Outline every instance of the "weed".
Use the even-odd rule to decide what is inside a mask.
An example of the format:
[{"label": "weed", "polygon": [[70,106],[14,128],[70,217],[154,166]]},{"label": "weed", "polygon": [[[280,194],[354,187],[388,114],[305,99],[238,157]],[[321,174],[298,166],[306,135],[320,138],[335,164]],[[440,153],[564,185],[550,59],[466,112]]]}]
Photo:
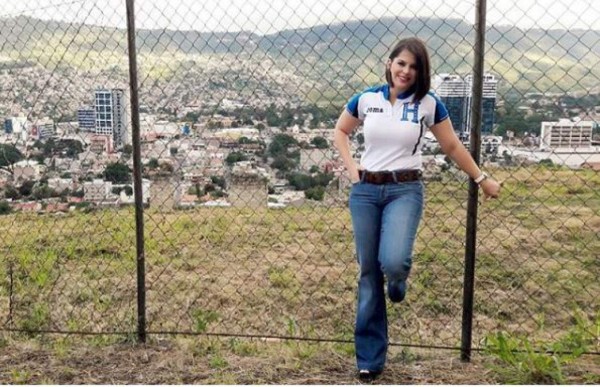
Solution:
[{"label": "weed", "polygon": [[574,316],[575,323],[559,341],[548,344],[539,344],[535,345],[526,337],[515,337],[502,332],[487,336],[484,346],[486,353],[493,356],[503,364],[497,365],[490,365],[491,369],[496,372],[504,383],[526,384],[553,383],[563,384],[566,382],[563,372],[564,366],[574,361],[587,351],[594,342],[598,340],[600,329],[600,315],[592,322],[586,319],[576,312]]},{"label": "weed", "polygon": [[28,384],[30,379],[32,375],[29,371],[21,370],[17,370],[15,369],[11,371],[11,382],[15,384]]},{"label": "weed", "polygon": [[489,365],[490,369],[498,375],[502,383],[517,384],[564,384],[564,379],[562,371],[563,365],[559,356],[536,352],[536,350],[526,337],[516,338],[502,332],[499,332],[494,335],[487,336],[485,342],[485,347],[486,353],[498,359],[502,363],[499,365],[495,364]]},{"label": "weed", "polygon": [[209,363],[210,367],[214,369],[222,369],[228,367],[228,362],[219,354],[215,354],[210,358]]},{"label": "weed", "polygon": [[286,268],[271,267],[268,271],[269,280],[274,287],[279,288],[290,288],[296,284],[296,279],[293,272]]},{"label": "weed", "polygon": [[258,350],[256,343],[238,339],[237,338],[233,338],[229,340],[229,346],[232,351],[237,355],[242,356],[250,356],[257,355],[259,351]]},{"label": "weed", "polygon": [[218,315],[216,312],[208,310],[206,311],[201,309],[197,309],[192,312],[192,316],[196,332],[202,333],[206,332],[209,324],[218,320]]},{"label": "weed", "polygon": [[50,319],[50,313],[49,309],[47,305],[39,304],[34,304],[29,313],[25,316],[21,322],[21,329],[22,329],[28,332],[34,332],[42,330],[46,328],[49,323]]}]

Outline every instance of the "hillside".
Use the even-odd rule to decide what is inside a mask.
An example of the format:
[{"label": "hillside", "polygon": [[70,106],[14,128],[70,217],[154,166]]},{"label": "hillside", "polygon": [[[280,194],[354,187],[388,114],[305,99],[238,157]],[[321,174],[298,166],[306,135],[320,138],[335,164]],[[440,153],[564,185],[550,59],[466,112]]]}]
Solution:
[{"label": "hillside", "polygon": [[[293,94],[303,99],[326,101],[344,99],[358,88],[382,80],[382,59],[400,36],[416,35],[427,41],[433,58],[434,72],[469,72],[472,61],[473,27],[460,20],[431,18],[384,18],[375,20],[354,21],[279,32],[274,34],[260,35],[247,32],[221,33],[203,33],[195,31],[138,30],[138,45],[142,82],[185,80],[189,69],[220,80],[234,89],[257,87],[273,88],[254,77],[258,69],[281,72],[281,77],[297,77],[297,85],[308,83],[302,91],[278,90],[283,96]],[[597,86],[600,74],[597,64],[600,60],[600,32],[591,30],[559,30],[523,29],[505,26],[489,26],[487,34],[486,70],[499,75],[501,95],[513,88],[521,94],[533,91],[551,91],[556,92],[588,90]],[[52,72],[69,67],[75,71],[89,72],[91,77],[107,70],[117,73],[118,78],[126,76],[127,57],[126,30],[113,28],[46,21],[22,16],[8,19],[0,19],[0,68],[18,68],[37,64]],[[232,85],[227,70],[235,70],[232,62],[237,62],[242,72],[236,71]],[[271,75],[265,82],[276,82],[277,75]]]}]

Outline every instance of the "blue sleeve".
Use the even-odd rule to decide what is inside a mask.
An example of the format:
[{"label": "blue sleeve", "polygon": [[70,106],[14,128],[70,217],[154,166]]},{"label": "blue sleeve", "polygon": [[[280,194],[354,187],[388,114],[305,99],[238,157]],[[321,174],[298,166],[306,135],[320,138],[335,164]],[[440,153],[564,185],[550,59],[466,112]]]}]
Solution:
[{"label": "blue sleeve", "polygon": [[346,109],[350,114],[356,118],[359,118],[358,107],[359,100],[362,93],[357,93],[350,99],[346,105]]},{"label": "blue sleeve", "polygon": [[448,118],[449,116],[447,109],[442,101],[437,96],[432,94],[436,102],[435,114],[434,119],[434,124],[437,124],[442,121]]}]

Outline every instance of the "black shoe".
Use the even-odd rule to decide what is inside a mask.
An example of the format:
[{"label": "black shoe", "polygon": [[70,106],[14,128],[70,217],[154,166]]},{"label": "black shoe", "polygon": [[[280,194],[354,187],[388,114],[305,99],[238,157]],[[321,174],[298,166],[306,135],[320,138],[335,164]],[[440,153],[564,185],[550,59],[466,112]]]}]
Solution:
[{"label": "black shoe", "polygon": [[364,369],[366,370],[359,370],[358,375],[358,379],[362,382],[373,382],[381,373],[381,371],[374,371],[368,370]]}]

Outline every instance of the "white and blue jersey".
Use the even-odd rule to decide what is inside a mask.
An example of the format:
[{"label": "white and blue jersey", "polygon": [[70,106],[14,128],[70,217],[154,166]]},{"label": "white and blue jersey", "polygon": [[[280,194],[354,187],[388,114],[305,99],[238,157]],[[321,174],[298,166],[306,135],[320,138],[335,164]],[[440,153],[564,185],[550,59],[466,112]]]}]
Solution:
[{"label": "white and blue jersey", "polygon": [[425,133],[428,128],[448,118],[447,109],[437,96],[430,92],[421,100],[413,103],[412,99],[414,94],[412,90],[399,94],[393,106],[389,100],[390,87],[387,84],[373,87],[355,95],[350,99],[346,106],[348,112],[363,122],[363,130],[365,145],[365,150],[361,159],[361,165],[368,171],[388,171],[402,169],[422,169],[421,150]]}]

